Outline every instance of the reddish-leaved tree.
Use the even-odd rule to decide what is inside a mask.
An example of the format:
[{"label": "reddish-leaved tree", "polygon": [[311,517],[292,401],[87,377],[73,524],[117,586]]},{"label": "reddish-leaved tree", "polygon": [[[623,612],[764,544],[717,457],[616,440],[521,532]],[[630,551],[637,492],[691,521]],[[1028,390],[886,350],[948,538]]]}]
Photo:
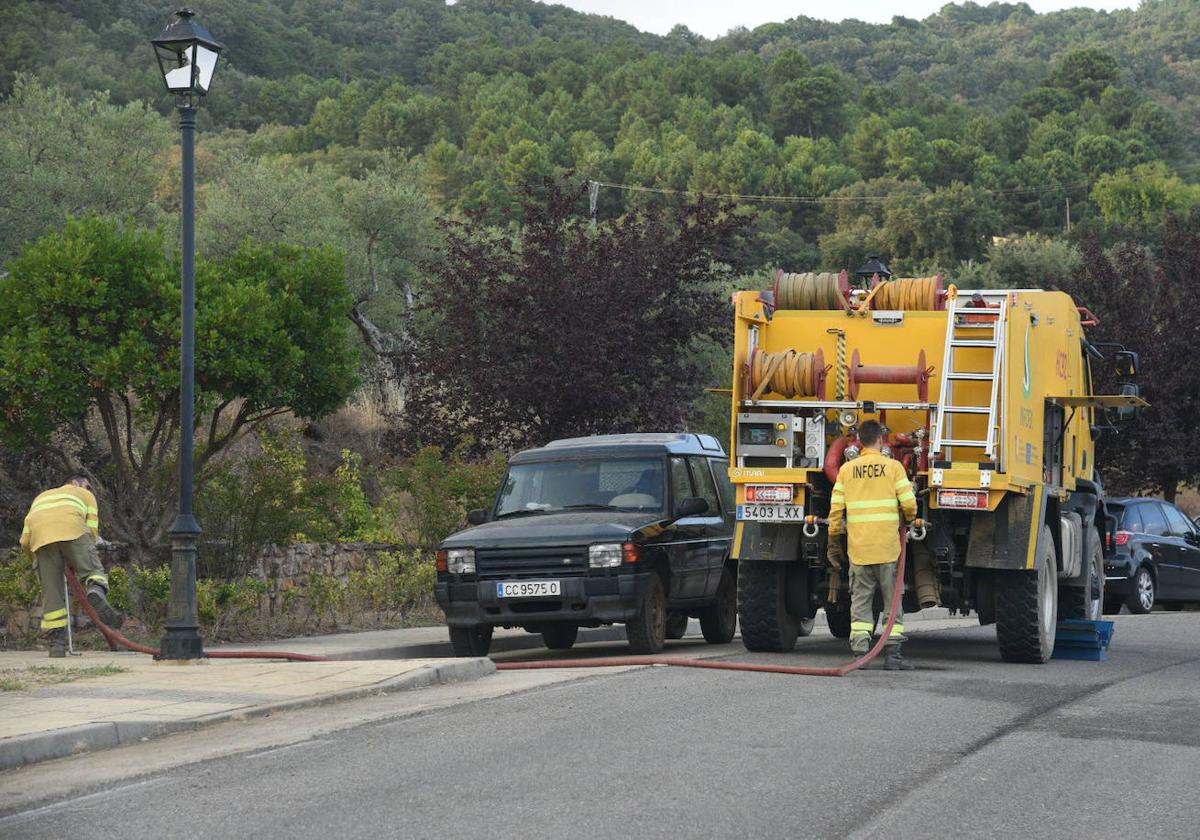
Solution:
[{"label": "reddish-leaved tree", "polygon": [[[1196,444],[1196,428],[1200,415],[1200,367],[1193,362],[1200,339],[1200,320],[1197,316],[1196,284],[1200,274],[1200,209],[1187,218],[1170,216],[1164,223],[1154,244],[1122,242],[1107,252],[1097,240],[1083,243],[1084,265],[1060,286],[1081,304],[1089,306],[1102,321],[1087,333],[1092,342],[1117,341],[1140,354],[1140,369],[1136,381],[1151,407],[1101,440],[1096,458],[1109,493],[1158,492],[1173,502],[1180,484],[1194,484],[1200,477],[1200,448]],[[1099,391],[1114,393],[1118,383],[1108,364],[1093,362]]]},{"label": "reddish-leaved tree", "polygon": [[467,222],[447,222],[447,251],[430,269],[435,279],[424,297],[429,327],[421,362],[419,396],[410,415],[413,436],[417,441],[447,443],[470,435],[483,448],[518,448],[565,436],[682,428],[704,383],[697,352],[705,341],[724,340],[731,327],[727,289],[750,220],[728,205],[704,200],[642,210],[594,227],[585,214],[584,185],[547,180],[536,200],[528,193],[519,234]]}]

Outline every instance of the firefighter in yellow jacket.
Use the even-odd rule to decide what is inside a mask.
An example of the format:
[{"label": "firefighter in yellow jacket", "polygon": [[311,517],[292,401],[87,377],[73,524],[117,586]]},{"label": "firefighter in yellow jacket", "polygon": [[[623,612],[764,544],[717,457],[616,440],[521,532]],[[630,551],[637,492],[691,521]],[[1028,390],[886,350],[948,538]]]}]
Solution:
[{"label": "firefighter in yellow jacket", "polygon": [[[850,562],[851,614],[850,646],[856,655],[869,651],[875,623],[873,605],[876,589],[880,590],[885,605],[890,606],[896,584],[896,572],[900,549],[899,532],[901,520],[912,522],[916,517],[917,505],[912,486],[902,465],[894,459],[884,456],[877,447],[881,433],[880,424],[868,420],[859,428],[858,437],[863,447],[860,455],[842,465],[832,492],[828,531],[831,560],[840,559],[840,535],[846,532]],[[904,640],[902,605],[886,646],[885,669],[890,670],[911,670],[915,667],[903,659],[900,648]]]},{"label": "firefighter in yellow jacket", "polygon": [[98,558],[96,547],[99,525],[97,501],[86,478],[74,477],[63,486],[45,491],[36,497],[26,517],[21,539],[22,550],[33,554],[38,570],[43,596],[42,630],[49,633],[51,657],[64,657],[66,650],[68,613],[64,580],[64,566],[69,563],[86,586],[88,599],[106,625],[120,627],[125,617],[110,605],[107,599],[108,579]]}]

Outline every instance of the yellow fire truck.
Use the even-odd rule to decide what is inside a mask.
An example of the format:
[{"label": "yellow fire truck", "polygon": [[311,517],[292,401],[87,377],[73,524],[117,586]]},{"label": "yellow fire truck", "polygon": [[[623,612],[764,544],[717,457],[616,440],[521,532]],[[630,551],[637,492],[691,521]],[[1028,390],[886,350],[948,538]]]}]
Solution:
[{"label": "yellow fire truck", "polygon": [[1143,405],[1135,385],[1123,384],[1118,395],[1095,395],[1090,365],[1109,359],[1121,379],[1136,374],[1136,354],[1114,345],[1094,346],[1084,334],[1096,319],[1063,292],[1030,289],[962,291],[938,277],[893,279],[875,258],[856,274],[779,274],[772,290],[735,295],[735,337],[730,476],[736,488],[737,520],[732,551],[739,564],[739,617],[744,645],[753,651],[785,651],[811,631],[816,610],[824,608],[831,633],[849,636],[847,569],[828,565],[824,522],[837,469],[860,452],[855,429],[868,418],[884,425],[883,452],[900,461],[912,478],[929,535],[920,543],[910,542],[904,608],[911,613],[934,605],[977,614],[981,624],[996,624],[1000,654],[1006,661],[1045,662],[1053,651],[1058,618],[1099,618],[1103,596],[1104,494],[1095,462],[1095,439],[1117,419],[1128,419]]}]

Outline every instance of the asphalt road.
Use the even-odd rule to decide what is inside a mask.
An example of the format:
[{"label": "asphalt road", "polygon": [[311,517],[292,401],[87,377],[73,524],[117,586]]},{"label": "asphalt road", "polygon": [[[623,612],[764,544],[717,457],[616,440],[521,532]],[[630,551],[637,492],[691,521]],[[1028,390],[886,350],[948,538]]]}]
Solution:
[{"label": "asphalt road", "polygon": [[[469,691],[407,711],[398,698],[374,720],[257,750],[247,727],[244,751],[117,780],[114,786],[0,817],[0,838],[282,837],[293,838],[775,838],[816,837],[1195,838],[1200,828],[1200,613],[1120,616],[1109,662],[1054,661],[1042,667],[1001,664],[991,629],[965,626],[915,635],[906,651],[922,668],[906,675],[873,670],[842,678],[808,678],[658,667],[606,672],[581,670],[553,676],[502,672]],[[734,645],[724,651],[737,661],[838,664],[844,645],[820,633],[786,656],[747,655]],[[57,763],[58,774],[79,772],[95,755]],[[696,642],[682,642],[672,650],[686,656],[715,652]],[[610,644],[586,651],[594,655],[624,652]]]}]

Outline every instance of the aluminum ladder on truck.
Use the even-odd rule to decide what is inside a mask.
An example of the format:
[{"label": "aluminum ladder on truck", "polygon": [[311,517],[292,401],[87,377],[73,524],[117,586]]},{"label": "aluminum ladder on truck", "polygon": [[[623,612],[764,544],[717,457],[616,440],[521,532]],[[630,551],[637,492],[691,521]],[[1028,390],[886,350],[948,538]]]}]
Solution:
[{"label": "aluminum ladder on truck", "polygon": [[[961,292],[947,301],[947,327],[941,379],[931,451],[934,458],[940,460],[952,460],[953,449],[957,447],[982,450],[987,461],[995,462],[998,445],[998,418],[1001,396],[1001,385],[1008,321],[1009,290],[988,290],[977,292]],[[955,363],[957,349],[989,349],[992,354],[992,371],[960,371]],[[990,402],[986,405],[967,404],[956,400],[955,383],[963,381],[991,382]],[[953,435],[955,415],[986,415],[986,437],[982,439],[960,438]],[[959,335],[969,329],[980,333],[969,338]],[[977,305],[959,305],[964,299]],[[986,306],[977,306],[980,299]]]}]

